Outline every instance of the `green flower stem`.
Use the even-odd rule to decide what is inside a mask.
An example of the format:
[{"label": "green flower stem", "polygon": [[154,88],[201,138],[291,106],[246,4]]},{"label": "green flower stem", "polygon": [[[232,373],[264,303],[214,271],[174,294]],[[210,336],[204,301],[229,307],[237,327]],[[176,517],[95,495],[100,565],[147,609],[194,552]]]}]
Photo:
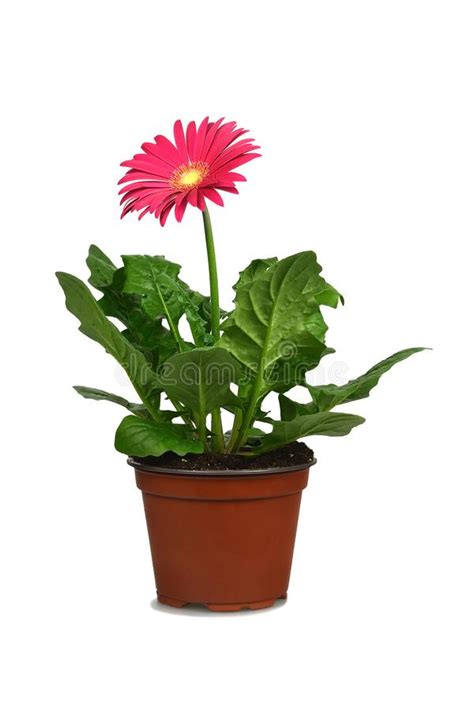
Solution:
[{"label": "green flower stem", "polygon": [[220,334],[220,317],[219,294],[216,255],[213,236],[212,226],[207,206],[203,212],[203,218],[209,269],[210,290],[211,304],[211,331],[215,341],[219,340]]},{"label": "green flower stem", "polygon": [[[211,316],[211,332],[216,344],[220,337],[220,310],[219,299],[218,278],[216,256],[211,222],[209,213],[207,206],[203,212],[203,219],[208,261],[210,288]],[[220,411],[221,410],[217,409],[212,412],[212,430],[215,436],[215,441],[213,445],[214,450],[218,452],[224,452],[225,444]]]}]

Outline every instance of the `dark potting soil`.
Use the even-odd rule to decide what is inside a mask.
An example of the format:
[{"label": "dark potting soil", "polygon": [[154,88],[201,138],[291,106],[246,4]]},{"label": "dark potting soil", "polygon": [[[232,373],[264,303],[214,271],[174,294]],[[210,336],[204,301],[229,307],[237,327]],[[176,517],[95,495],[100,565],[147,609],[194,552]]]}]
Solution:
[{"label": "dark potting soil", "polygon": [[134,461],[149,466],[192,471],[245,470],[255,470],[278,467],[283,468],[287,466],[292,467],[296,465],[306,466],[314,460],[314,452],[302,442],[295,442],[270,452],[255,456],[249,456],[234,454],[216,454],[212,453],[194,454],[189,454],[182,457],[170,452],[166,453],[159,457],[133,457]]}]

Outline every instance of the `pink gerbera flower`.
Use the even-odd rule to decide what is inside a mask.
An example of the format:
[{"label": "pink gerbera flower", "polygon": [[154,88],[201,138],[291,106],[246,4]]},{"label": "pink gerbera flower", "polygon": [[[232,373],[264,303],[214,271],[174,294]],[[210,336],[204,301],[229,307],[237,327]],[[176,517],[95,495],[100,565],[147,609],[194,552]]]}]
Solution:
[{"label": "pink gerbera flower", "polygon": [[224,118],[212,123],[206,117],[196,129],[195,121],[189,122],[185,134],[180,119],[174,123],[174,144],[163,135],[156,136],[153,143],[143,143],[142,148],[143,152],[136,155],[130,160],[124,161],[121,165],[130,168],[118,184],[128,183],[121,189],[123,209],[121,217],[130,212],[140,211],[139,220],[148,212],[160,218],[160,222],[163,226],[174,205],[176,220],[181,221],[188,203],[204,211],[206,207],[206,198],[220,205],[224,204],[218,190],[237,194],[236,182],[247,180],[244,176],[232,171],[237,167],[259,156],[255,151],[260,146],[255,146],[250,138],[238,140],[247,130],[236,128],[236,122],[223,123]]}]

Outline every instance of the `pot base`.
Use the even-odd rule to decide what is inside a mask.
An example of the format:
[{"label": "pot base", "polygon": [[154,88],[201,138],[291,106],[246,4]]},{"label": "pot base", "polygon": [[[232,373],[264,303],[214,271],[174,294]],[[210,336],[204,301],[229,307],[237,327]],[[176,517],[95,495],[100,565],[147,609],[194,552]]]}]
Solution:
[{"label": "pot base", "polygon": [[[272,607],[277,599],[286,599],[288,594],[284,593],[280,597],[260,601],[236,603],[201,603],[211,611],[218,612],[228,612],[239,611],[244,609],[253,610],[257,610]],[[159,603],[178,608],[182,608],[191,603],[162,595],[158,594],[158,599]]]}]

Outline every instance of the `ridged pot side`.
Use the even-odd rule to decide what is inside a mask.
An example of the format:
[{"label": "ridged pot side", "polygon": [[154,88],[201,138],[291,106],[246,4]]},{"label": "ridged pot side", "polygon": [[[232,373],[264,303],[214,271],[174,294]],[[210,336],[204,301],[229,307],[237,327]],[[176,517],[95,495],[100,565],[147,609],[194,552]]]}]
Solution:
[{"label": "ridged pot side", "polygon": [[307,485],[310,465],[294,470],[287,469],[251,472],[228,472],[217,475],[213,472],[191,472],[147,471],[146,466],[131,459],[136,472],[137,487],[142,491],[159,602],[179,607],[192,603],[204,604],[211,610],[222,611],[268,607],[287,594],[302,491]]}]

